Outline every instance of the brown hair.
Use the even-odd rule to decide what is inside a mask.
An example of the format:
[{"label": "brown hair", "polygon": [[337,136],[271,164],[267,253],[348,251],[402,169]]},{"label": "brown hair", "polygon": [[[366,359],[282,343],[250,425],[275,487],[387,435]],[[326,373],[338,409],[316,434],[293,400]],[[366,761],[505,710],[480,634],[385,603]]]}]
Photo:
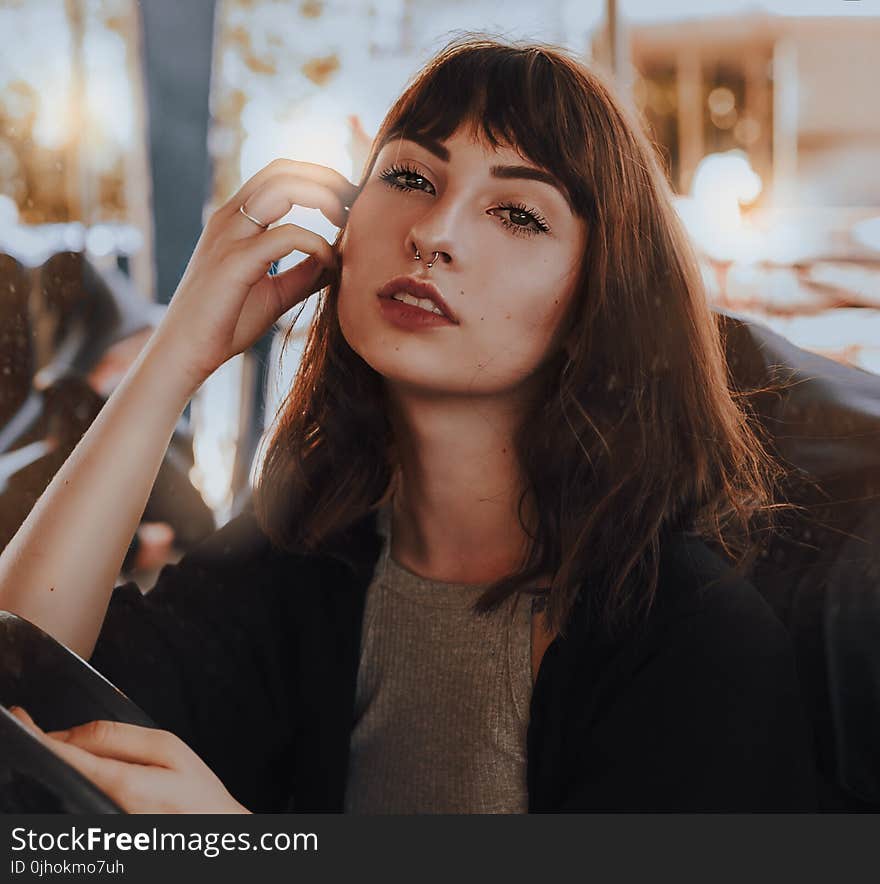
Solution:
[{"label": "brown hair", "polygon": [[[376,136],[360,182],[363,187],[386,140],[414,132],[443,140],[464,125],[493,145],[507,144],[563,181],[572,209],[587,221],[587,244],[569,313],[560,329],[569,342],[568,354],[561,346],[543,365],[546,395],[537,399],[513,441],[540,520],[520,570],[488,586],[473,610],[486,613],[546,572],[555,575],[546,597],[549,626],[563,633],[582,586],[592,612],[608,630],[642,619],[656,594],[661,537],[665,531],[694,530],[742,562],[759,521],[769,523],[772,495],[780,469],[766,452],[728,379],[718,322],[708,306],[695,257],[672,204],[669,187],[651,142],[600,78],[559,47],[502,42],[470,34],[452,41],[425,66],[389,111]],[[277,545],[289,550],[318,551],[325,540],[356,522],[384,498],[395,471],[393,438],[385,410],[382,378],[347,345],[337,319],[338,276],[320,296],[299,369],[270,439],[255,494],[255,511],[263,529]]]}]

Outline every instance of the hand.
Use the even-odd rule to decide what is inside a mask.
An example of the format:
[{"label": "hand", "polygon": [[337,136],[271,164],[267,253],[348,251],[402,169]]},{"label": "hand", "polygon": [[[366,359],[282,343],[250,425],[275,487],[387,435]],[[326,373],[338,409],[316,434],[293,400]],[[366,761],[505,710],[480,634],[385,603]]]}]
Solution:
[{"label": "hand", "polygon": [[128,813],[250,813],[231,796],[217,777],[183,741],[170,732],[118,722],[97,720],[63,731],[43,732],[24,709],[12,707],[8,710],[52,751],[90,780]]},{"label": "hand", "polygon": [[[244,203],[249,214],[269,225],[287,214],[294,204],[317,208],[337,227],[344,226],[359,188],[333,169],[312,163],[281,159],[273,161],[248,180],[235,195],[210,216],[166,313],[149,346],[162,348],[163,355],[197,387],[223,363],[250,346],[288,310],[329,283],[338,272],[337,256],[329,242],[319,235],[291,222],[265,230],[239,212]],[[267,267],[295,250],[309,253],[309,257],[280,275],[267,276]]]}]

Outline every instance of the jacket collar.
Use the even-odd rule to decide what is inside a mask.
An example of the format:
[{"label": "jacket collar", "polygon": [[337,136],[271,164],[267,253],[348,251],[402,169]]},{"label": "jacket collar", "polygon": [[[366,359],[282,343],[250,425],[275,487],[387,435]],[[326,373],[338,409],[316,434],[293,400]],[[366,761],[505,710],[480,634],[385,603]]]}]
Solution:
[{"label": "jacket collar", "polygon": [[383,539],[378,530],[377,521],[377,513],[375,509],[368,512],[343,529],[337,532],[323,543],[319,551],[321,555],[333,559],[347,567],[358,579],[372,574],[382,549]]}]

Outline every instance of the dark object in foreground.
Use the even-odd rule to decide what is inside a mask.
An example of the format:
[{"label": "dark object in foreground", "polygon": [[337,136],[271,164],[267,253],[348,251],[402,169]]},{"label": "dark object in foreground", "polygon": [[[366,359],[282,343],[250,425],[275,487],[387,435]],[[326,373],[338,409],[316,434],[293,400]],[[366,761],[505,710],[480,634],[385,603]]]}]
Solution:
[{"label": "dark object in foreground", "polygon": [[9,612],[0,611],[0,746],[0,813],[125,813],[120,807],[80,773],[45,747],[7,711],[13,705],[23,706],[44,730],[66,729],[96,719],[119,721],[150,727],[157,727],[145,713],[86,662],[32,623]]}]

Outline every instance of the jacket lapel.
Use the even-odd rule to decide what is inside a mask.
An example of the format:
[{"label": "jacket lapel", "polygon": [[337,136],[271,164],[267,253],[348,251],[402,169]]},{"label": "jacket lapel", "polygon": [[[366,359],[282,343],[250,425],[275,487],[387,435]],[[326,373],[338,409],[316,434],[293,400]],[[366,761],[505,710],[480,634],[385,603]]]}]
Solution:
[{"label": "jacket lapel", "polygon": [[292,798],[286,812],[343,812],[365,598],[381,548],[382,540],[376,529],[375,513],[371,512],[333,540],[315,560],[315,568],[302,595],[303,616],[297,619],[295,712],[296,728]]}]

